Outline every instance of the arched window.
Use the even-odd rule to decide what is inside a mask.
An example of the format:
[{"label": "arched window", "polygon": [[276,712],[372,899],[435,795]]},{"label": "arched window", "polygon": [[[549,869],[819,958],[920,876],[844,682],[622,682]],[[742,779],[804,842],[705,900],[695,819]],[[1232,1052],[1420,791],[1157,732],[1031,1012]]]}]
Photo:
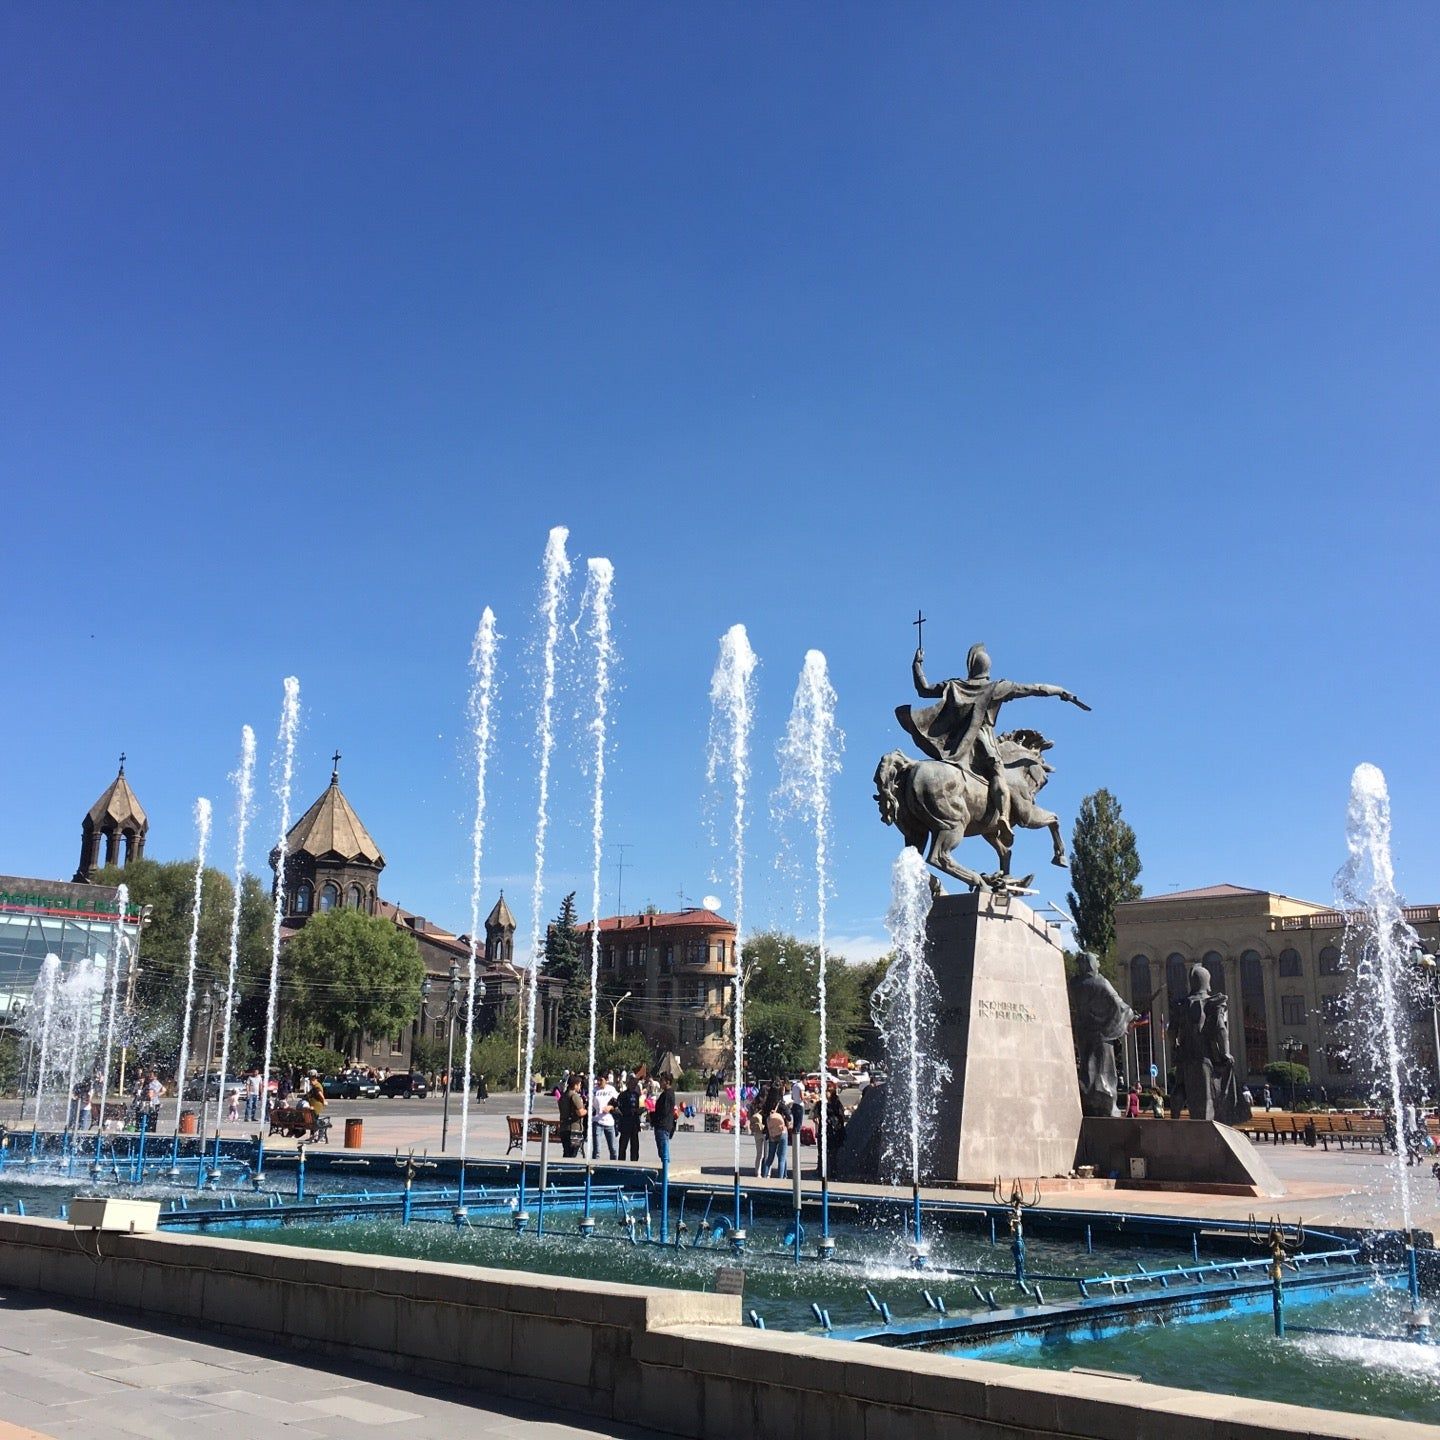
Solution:
[{"label": "arched window", "polygon": [[376,901],[377,897],[375,888],[373,886],[369,888],[368,897],[368,913],[372,915],[376,914]]},{"label": "arched window", "polygon": [[1142,955],[1135,955],[1130,962],[1130,1003],[1136,1008],[1148,1007],[1150,992],[1150,974],[1148,957]]},{"label": "arched window", "polygon": [[1188,967],[1185,956],[1178,953],[1171,953],[1166,960],[1166,986],[1170,1002],[1186,997],[1188,993]]},{"label": "arched window", "polygon": [[1269,1059],[1266,1013],[1264,968],[1260,954],[1254,950],[1245,950],[1240,959],[1240,973],[1246,1067],[1249,1074],[1262,1074]]},{"label": "arched window", "polygon": [[352,908],[364,910],[364,892],[358,884],[352,884],[349,888],[347,900]]},{"label": "arched window", "polygon": [[1292,948],[1287,948],[1281,952],[1278,958],[1278,972],[1280,977],[1285,978],[1299,977],[1303,975],[1303,967],[1301,958],[1298,952]]},{"label": "arched window", "polygon": [[1332,946],[1326,946],[1319,952],[1319,974],[1324,975],[1333,975],[1341,973],[1341,956],[1339,950]]},{"label": "arched window", "polygon": [[313,888],[307,880],[300,883],[295,893],[293,907],[293,913],[304,915],[310,913],[313,903]]},{"label": "arched window", "polygon": [[327,912],[338,906],[340,899],[339,887],[333,882],[327,882],[320,891],[319,907],[322,912]]},{"label": "arched window", "polygon": [[1226,993],[1226,982],[1223,957],[1218,951],[1208,951],[1203,957],[1202,962],[1210,974],[1211,988],[1214,993]]}]

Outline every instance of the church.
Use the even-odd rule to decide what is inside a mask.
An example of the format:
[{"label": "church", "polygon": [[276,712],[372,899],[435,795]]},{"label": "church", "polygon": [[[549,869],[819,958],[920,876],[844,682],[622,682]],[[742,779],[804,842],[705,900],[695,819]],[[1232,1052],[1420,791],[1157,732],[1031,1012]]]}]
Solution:
[{"label": "church", "polygon": [[[314,914],[350,907],[391,922],[415,938],[430,985],[430,995],[420,1002],[413,1022],[395,1035],[366,1035],[354,1060],[361,1065],[391,1071],[408,1069],[414,1041],[420,1035],[446,1044],[453,1025],[457,1039],[457,1066],[464,1029],[463,1009],[445,1014],[452,972],[459,976],[462,1007],[470,954],[470,939],[380,896],[380,882],[386,859],[340,786],[339,753],[335,753],[329,784],[287,832],[283,868],[284,892],[281,944],[295,935]],[[118,774],[82,819],[80,863],[73,881],[86,885],[92,872],[110,864],[123,867],[143,857],[149,821],[126,775],[123,754]],[[477,984],[484,982],[484,1000],[477,1003],[474,1030],[477,1036],[492,1030],[508,1000],[521,1000],[529,972],[514,965],[515,918],[502,893],[484,922],[484,943],[477,951]],[[563,982],[542,976],[536,1004],[537,1043],[550,1043],[556,1035]],[[282,878],[278,846],[270,854],[273,896]]]}]

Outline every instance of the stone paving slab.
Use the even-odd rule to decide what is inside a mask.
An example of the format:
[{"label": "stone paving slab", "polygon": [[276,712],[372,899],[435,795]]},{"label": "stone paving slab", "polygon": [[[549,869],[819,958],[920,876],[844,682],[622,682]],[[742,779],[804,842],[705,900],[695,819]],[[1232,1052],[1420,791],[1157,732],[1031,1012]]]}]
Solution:
[{"label": "stone paving slab", "polygon": [[671,1440],[661,1432],[588,1420],[541,1407],[317,1355],[300,1364],[286,1351],[187,1328],[89,1314],[56,1306],[46,1297],[0,1291],[0,1333],[8,1343],[0,1352],[0,1440],[129,1440],[193,1440],[197,1434],[222,1435],[227,1440],[455,1440],[456,1436],[514,1440]]}]

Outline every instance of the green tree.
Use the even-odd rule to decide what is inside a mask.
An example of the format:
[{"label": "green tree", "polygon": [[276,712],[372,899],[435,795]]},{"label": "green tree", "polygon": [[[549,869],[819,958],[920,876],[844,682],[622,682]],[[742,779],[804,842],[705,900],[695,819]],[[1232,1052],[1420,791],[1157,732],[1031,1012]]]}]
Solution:
[{"label": "green tree", "polygon": [[559,913],[547,928],[544,949],[544,967],[546,974],[564,981],[565,987],[558,1011],[558,1033],[562,1048],[587,1047],[589,1020],[589,953],[577,924],[576,892],[570,892],[563,899]]},{"label": "green tree", "polygon": [[362,1035],[391,1035],[401,1030],[416,1016],[424,967],[415,938],[387,920],[348,907],[313,915],[298,934],[288,941],[281,961],[292,1034],[328,1035],[357,1051]]},{"label": "green tree", "polygon": [[[757,1075],[794,1070],[811,1071],[819,1066],[818,984],[818,946],[774,931],[757,933],[747,940],[742,958],[746,995],[746,1064]],[[827,1051],[848,1051],[866,1034],[869,1023],[869,997],[877,980],[874,966],[852,965],[839,955],[827,956],[826,979]]]},{"label": "green tree", "polygon": [[[179,1049],[194,895],[194,859],[166,862],[141,859],[123,868],[109,867],[95,873],[96,884],[128,886],[131,903],[151,908],[140,938],[133,997],[136,1034],[144,1037],[139,1062],[172,1065]],[[242,996],[231,1053],[252,1051],[263,1036],[269,970],[271,903],[256,876],[246,875],[242,884],[237,983]],[[195,982],[198,992],[209,984],[227,982],[229,962],[229,936],[234,892],[230,877],[212,866],[203,871]]]},{"label": "green tree", "polygon": [[1103,972],[1113,979],[1115,968],[1115,909],[1118,904],[1138,898],[1142,892],[1137,880],[1142,868],[1133,829],[1123,819],[1120,803],[1107,789],[1101,789],[1083,798],[1073,831],[1071,869],[1073,888],[1067,898],[1075,921],[1076,940],[1080,948],[1099,957]]}]

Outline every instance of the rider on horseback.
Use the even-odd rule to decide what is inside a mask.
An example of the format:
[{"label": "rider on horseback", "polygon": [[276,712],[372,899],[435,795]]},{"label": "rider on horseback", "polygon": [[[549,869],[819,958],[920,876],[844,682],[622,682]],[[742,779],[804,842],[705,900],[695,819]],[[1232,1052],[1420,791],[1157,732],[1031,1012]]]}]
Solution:
[{"label": "rider on horseback", "polygon": [[981,642],[967,652],[968,679],[953,678],[930,686],[923,670],[924,649],[916,648],[912,668],[915,687],[919,697],[938,699],[937,705],[921,708],[903,705],[896,708],[896,718],[922,751],[933,758],[979,774],[988,787],[987,825],[992,814],[1000,835],[1007,847],[1013,842],[1008,781],[999,754],[994,728],[1002,706],[1011,699],[1044,696],[1058,697],[1087,711],[1091,708],[1062,687],[1044,684],[1024,684],[990,678],[990,658]]}]

